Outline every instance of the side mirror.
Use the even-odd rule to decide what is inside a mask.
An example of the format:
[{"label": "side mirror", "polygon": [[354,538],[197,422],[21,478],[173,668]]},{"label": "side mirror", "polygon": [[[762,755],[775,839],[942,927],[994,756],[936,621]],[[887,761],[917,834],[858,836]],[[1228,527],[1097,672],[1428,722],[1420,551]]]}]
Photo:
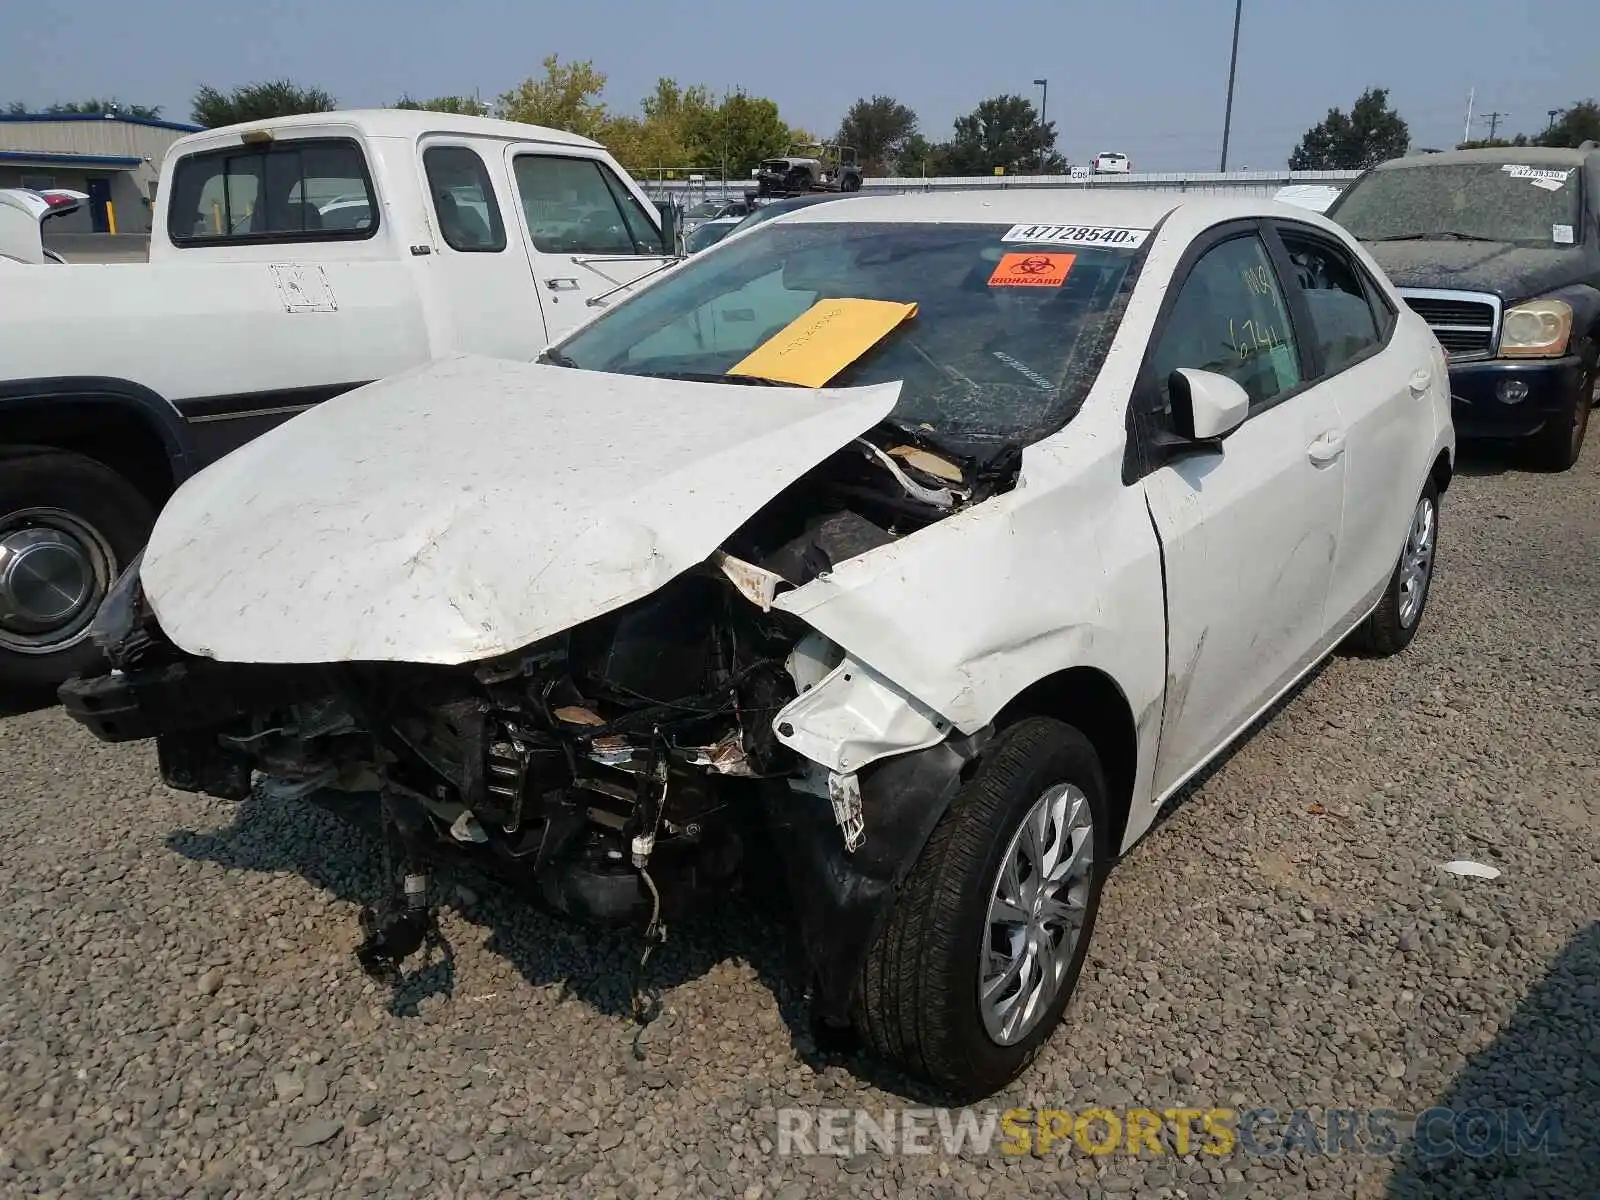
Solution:
[{"label": "side mirror", "polygon": [[660,218],[662,253],[670,257],[681,257],[684,252],[682,247],[678,206],[673,199],[655,201]]},{"label": "side mirror", "polygon": [[1178,368],[1169,378],[1168,384],[1175,432],[1185,440],[1197,443],[1216,443],[1242,424],[1248,414],[1250,401],[1247,393],[1237,382],[1217,373],[1191,368]]}]

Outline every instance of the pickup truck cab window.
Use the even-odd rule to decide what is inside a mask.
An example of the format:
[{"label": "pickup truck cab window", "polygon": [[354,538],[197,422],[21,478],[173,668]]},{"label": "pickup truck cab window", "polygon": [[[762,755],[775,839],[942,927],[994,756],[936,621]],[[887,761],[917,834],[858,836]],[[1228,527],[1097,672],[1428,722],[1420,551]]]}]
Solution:
[{"label": "pickup truck cab window", "polygon": [[507,245],[503,221],[486,165],[481,157],[469,147],[454,145],[434,145],[424,152],[423,163],[441,236],[450,248],[459,252],[501,252]]},{"label": "pickup truck cab window", "polygon": [[537,250],[549,253],[625,256],[660,253],[660,234],[638,202],[603,163],[589,158],[522,154],[514,159],[513,173],[526,216],[530,236]]},{"label": "pickup truck cab window", "polygon": [[1301,357],[1285,300],[1266,248],[1257,235],[1249,234],[1224,241],[1201,256],[1184,282],[1151,357],[1154,383],[1159,390],[1161,410],[1169,410],[1168,379],[1181,366],[1217,372],[1239,383],[1250,397],[1252,414],[1271,404],[1302,384]]},{"label": "pickup truck cab window", "polygon": [[275,242],[353,240],[372,237],[378,227],[378,206],[361,146],[351,139],[296,139],[262,145],[246,145],[188,155],[174,168],[167,234],[176,245],[214,245],[237,241]]}]

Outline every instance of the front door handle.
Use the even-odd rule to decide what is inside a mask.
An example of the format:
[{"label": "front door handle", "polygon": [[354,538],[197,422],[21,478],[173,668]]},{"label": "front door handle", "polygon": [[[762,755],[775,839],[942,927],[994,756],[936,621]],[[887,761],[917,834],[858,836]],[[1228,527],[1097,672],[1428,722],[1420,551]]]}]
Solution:
[{"label": "front door handle", "polygon": [[575,278],[549,278],[544,281],[551,291],[577,290],[580,282]]},{"label": "front door handle", "polygon": [[1410,388],[1414,395],[1420,396],[1426,392],[1432,383],[1432,373],[1425,369],[1420,369],[1411,376],[1409,383]]},{"label": "front door handle", "polygon": [[1326,433],[1314,440],[1307,448],[1307,457],[1316,466],[1326,466],[1338,460],[1344,451],[1345,446],[1343,434],[1338,433]]}]

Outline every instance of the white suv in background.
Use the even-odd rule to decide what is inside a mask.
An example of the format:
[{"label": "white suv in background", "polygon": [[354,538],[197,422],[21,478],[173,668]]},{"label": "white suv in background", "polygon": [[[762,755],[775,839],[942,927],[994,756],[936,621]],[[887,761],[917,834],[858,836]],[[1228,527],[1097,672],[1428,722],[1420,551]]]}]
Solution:
[{"label": "white suv in background", "polygon": [[1119,152],[1100,152],[1093,161],[1091,169],[1093,174],[1123,173],[1131,173],[1131,162],[1127,155]]}]

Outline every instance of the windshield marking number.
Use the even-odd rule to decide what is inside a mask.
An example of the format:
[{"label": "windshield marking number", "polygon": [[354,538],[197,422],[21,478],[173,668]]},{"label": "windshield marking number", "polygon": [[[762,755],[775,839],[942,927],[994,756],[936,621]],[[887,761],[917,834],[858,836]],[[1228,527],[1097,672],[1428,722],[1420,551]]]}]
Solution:
[{"label": "windshield marking number", "polygon": [[1123,249],[1135,249],[1141,246],[1149,233],[1148,229],[1040,224],[1018,224],[1001,237],[1001,242],[1025,242],[1058,245],[1079,245]]}]

